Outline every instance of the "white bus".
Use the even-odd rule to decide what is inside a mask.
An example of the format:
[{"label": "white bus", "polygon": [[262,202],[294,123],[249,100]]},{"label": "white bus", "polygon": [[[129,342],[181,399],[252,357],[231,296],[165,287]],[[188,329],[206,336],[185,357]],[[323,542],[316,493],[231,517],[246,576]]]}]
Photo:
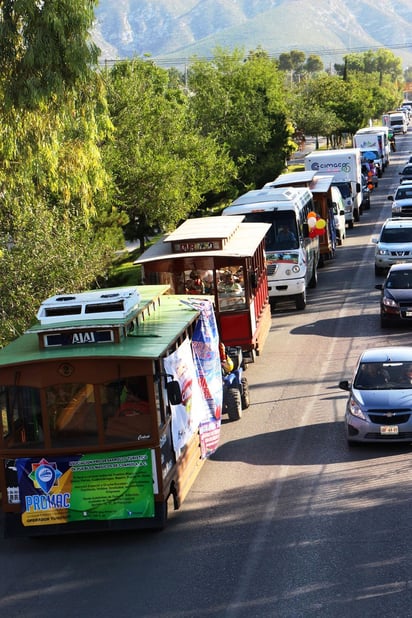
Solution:
[{"label": "white bus", "polygon": [[317,271],[320,253],[318,236],[309,235],[308,215],[314,208],[312,192],[306,188],[285,187],[279,188],[265,187],[262,189],[249,191],[235,200],[232,204],[223,210],[222,215],[245,215],[245,221],[270,223],[271,227],[266,236],[266,259],[270,302],[273,309],[279,301],[294,299],[297,309],[304,309],[306,305],[306,294],[307,288],[317,287]]}]

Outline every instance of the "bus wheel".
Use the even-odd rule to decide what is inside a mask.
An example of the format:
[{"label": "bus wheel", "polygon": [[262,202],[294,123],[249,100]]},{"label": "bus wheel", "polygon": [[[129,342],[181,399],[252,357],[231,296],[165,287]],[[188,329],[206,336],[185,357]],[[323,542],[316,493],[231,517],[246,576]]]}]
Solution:
[{"label": "bus wheel", "polygon": [[225,408],[227,412],[230,421],[235,421],[239,420],[242,416],[242,411],[241,396],[240,392],[238,388],[231,388],[226,391],[224,395],[225,402]]},{"label": "bus wheel", "polygon": [[295,304],[297,310],[301,310],[305,309],[306,305],[306,293],[305,291],[300,294],[296,296]]},{"label": "bus wheel", "polygon": [[242,409],[247,409],[250,405],[250,399],[248,382],[246,378],[242,378],[241,381],[242,388],[241,401],[241,405]]}]

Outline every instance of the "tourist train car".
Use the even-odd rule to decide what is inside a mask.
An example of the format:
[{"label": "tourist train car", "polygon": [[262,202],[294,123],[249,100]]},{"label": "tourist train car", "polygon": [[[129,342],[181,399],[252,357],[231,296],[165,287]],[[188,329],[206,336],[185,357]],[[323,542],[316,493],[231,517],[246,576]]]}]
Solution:
[{"label": "tourist train car", "polygon": [[0,475],[1,506],[4,513],[6,536],[33,536],[64,533],[144,528],[163,528],[166,524],[169,496],[175,509],[179,508],[205,460],[217,447],[222,409],[222,381],[217,327],[212,302],[206,299],[195,306],[168,292],[168,286],[143,286],[97,290],[75,294],[63,294],[49,298],[40,307],[35,324],[25,333],[0,351],[0,398],[1,402]]},{"label": "tourist train car", "polygon": [[265,236],[271,225],[264,223],[244,223],[244,215],[233,217],[210,217],[190,219],[147,249],[134,263],[142,264],[144,283],[169,284],[172,292],[193,297],[208,295],[213,297],[217,322],[221,339],[226,346],[241,347],[245,362],[252,362],[262,349],[270,328],[271,320],[265,259]]}]

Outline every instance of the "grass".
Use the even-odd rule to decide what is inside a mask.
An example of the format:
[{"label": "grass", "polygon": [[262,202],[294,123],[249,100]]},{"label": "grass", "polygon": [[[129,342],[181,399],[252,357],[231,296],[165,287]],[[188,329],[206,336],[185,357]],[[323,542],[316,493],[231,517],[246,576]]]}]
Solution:
[{"label": "grass", "polygon": [[135,265],[134,262],[140,256],[140,250],[137,249],[133,251],[124,251],[113,264],[112,268],[107,280],[107,287],[132,286],[136,286],[141,284],[141,265]]}]

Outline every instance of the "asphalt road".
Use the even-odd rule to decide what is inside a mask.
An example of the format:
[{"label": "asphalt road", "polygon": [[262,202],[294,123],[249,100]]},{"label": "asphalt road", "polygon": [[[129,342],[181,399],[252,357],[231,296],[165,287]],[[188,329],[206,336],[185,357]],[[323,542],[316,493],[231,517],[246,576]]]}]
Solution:
[{"label": "asphalt road", "polygon": [[359,353],[367,346],[412,343],[410,329],[380,330],[378,307],[379,293],[375,288],[372,238],[390,212],[389,194],[398,183],[398,171],[412,149],[412,128],[410,134],[397,140],[398,150],[373,195],[371,209],[365,212],[333,259],[319,273],[318,288],[309,291],[306,311],[297,312],[293,304],[280,306],[273,315],[271,331],[262,354],[247,371],[252,403],[239,422],[223,424],[221,445],[215,455],[207,461],[180,511],[171,514],[167,529],[160,533],[143,532],[27,540],[4,540],[0,542],[0,612],[9,618],[35,618],[57,614],[61,618],[326,618],[411,617],[412,509],[412,447],[381,446],[347,448],[342,425],[346,394],[336,387],[340,379],[349,378]]}]

